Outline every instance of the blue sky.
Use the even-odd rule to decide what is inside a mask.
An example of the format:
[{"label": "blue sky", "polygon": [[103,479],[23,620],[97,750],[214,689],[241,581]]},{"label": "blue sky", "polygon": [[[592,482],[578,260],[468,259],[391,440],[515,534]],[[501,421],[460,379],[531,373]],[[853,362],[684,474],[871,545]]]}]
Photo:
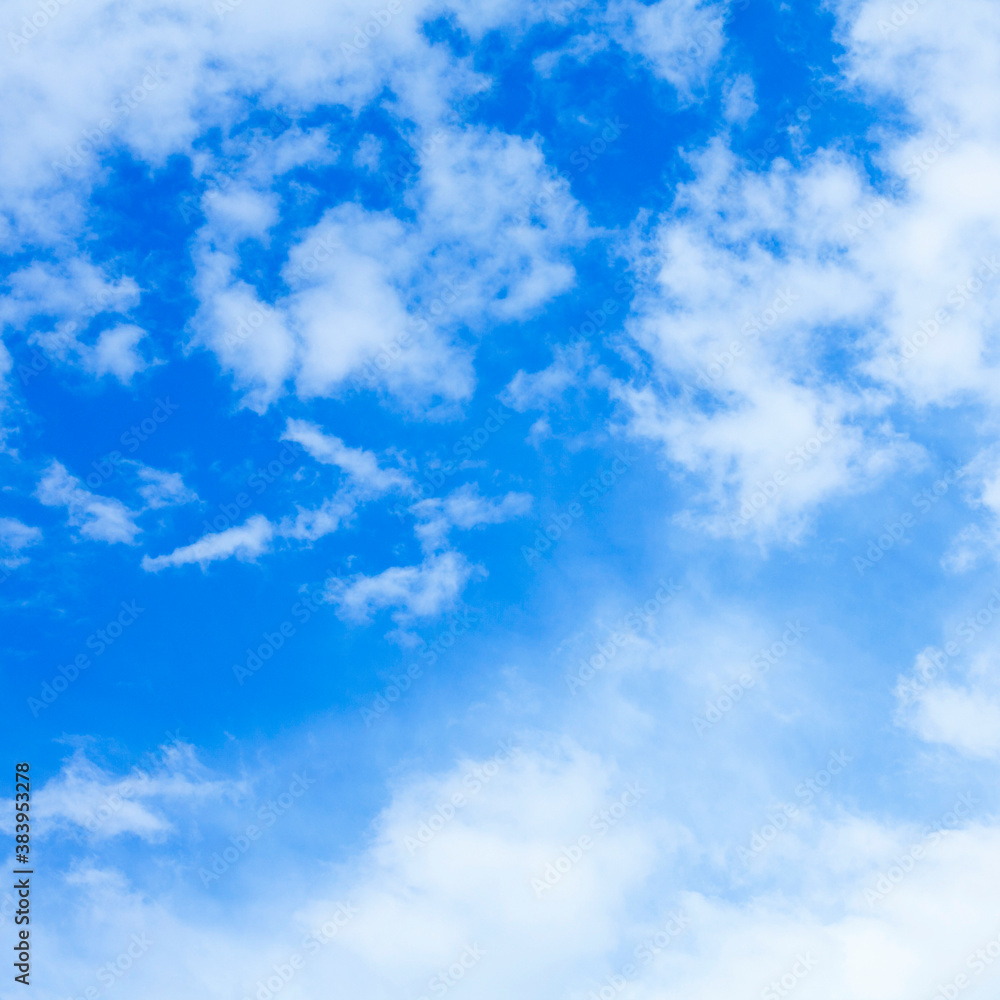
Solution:
[{"label": "blue sky", "polygon": [[0,516],[7,759],[32,762],[37,868],[33,988],[38,997],[320,998],[332,987],[374,998],[551,996],[885,998],[993,995],[998,846],[1000,454],[996,445],[1000,207],[996,197],[999,14],[987,0],[648,2],[306,4],[40,5],[19,0],[8,9],[0,154],[2,502]]}]

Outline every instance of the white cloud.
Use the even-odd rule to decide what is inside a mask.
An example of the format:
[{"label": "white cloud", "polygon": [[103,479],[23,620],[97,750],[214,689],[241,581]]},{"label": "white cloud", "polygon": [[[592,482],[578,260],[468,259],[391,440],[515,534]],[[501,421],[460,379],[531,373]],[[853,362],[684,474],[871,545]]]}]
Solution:
[{"label": "white cloud", "polygon": [[213,226],[226,234],[229,240],[235,243],[247,237],[260,238],[279,221],[278,198],[272,193],[264,193],[243,186],[219,191],[212,189],[203,197],[203,206]]},{"label": "white cloud", "polygon": [[614,390],[631,415],[631,432],[661,443],[671,459],[703,479],[708,510],[701,520],[712,531],[756,534],[762,538],[797,538],[818,505],[835,496],[867,488],[905,459],[917,462],[920,453],[882,417],[893,395],[884,389],[860,389],[849,373],[820,372],[831,331],[854,331],[850,358],[863,361],[867,352],[860,332],[883,303],[868,264],[855,259],[843,225],[860,203],[862,186],[854,167],[838,154],[819,152],[796,173],[780,161],[763,176],[742,171],[727,148],[718,139],[693,160],[698,179],[678,190],[676,207],[684,212],[666,214],[650,242],[637,244],[634,255],[649,276],[640,281],[630,329],[652,363],[637,381]]},{"label": "white cloud", "polygon": [[157,509],[167,506],[186,504],[198,500],[197,495],[186,487],[180,474],[159,470],[146,466],[141,466],[138,470],[138,476],[146,485],[141,486],[138,491],[149,509]]},{"label": "white cloud", "polygon": [[33,816],[39,822],[38,835],[45,837],[64,827],[76,827],[86,831],[97,841],[129,833],[148,841],[159,841],[177,829],[165,812],[184,801],[194,803],[216,802],[224,796],[231,798],[244,790],[244,783],[212,777],[199,762],[193,746],[176,742],[161,748],[153,761],[124,775],[115,775],[91,761],[83,751],[79,751],[63,765],[62,769],[36,791],[32,802]]},{"label": "white cloud", "polygon": [[546,409],[554,402],[562,399],[569,390],[579,387],[585,380],[587,369],[594,364],[586,343],[581,341],[567,346],[555,345],[553,362],[545,368],[533,373],[519,370],[504,389],[502,399],[509,406],[519,412],[524,412],[530,409]]},{"label": "white cloud", "polygon": [[83,257],[73,257],[56,264],[35,262],[11,274],[5,281],[11,290],[0,302],[0,322],[20,328],[38,316],[47,316],[60,320],[74,320],[79,324],[102,312],[125,313],[139,302],[139,287],[132,278],[125,276],[115,279]]},{"label": "white cloud", "polygon": [[[565,252],[591,234],[584,213],[569,193],[569,185],[548,167],[537,141],[530,142],[498,132],[479,129],[447,129],[431,135],[428,142],[431,148],[421,155],[419,183],[408,192],[408,200],[419,211],[425,239],[455,247],[452,266],[467,284],[456,303],[459,315],[478,325],[483,314],[506,319],[522,318],[548,300],[572,287],[576,277]],[[470,203],[478,204],[480,211],[468,212]]]},{"label": "white cloud", "polygon": [[137,348],[147,337],[146,332],[133,324],[121,325],[102,331],[92,345],[81,340],[79,334],[85,327],[75,320],[58,322],[52,330],[33,332],[29,338],[29,343],[37,346],[48,356],[65,363],[77,363],[85,370],[99,376],[111,374],[123,384],[128,384],[135,374],[146,369],[150,365]]},{"label": "white cloud", "polygon": [[541,53],[534,61],[534,67],[541,75],[548,76],[561,58],[571,58],[584,63],[605,50],[613,41],[656,75],[672,84],[684,103],[692,101],[703,92],[709,73],[721,55],[725,40],[724,27],[726,8],[724,4],[699,0],[667,0],[646,4],[632,0],[619,0],[597,8],[577,0],[552,0],[547,5],[536,5],[540,15],[545,14],[558,24],[579,24],[580,28],[561,48]]},{"label": "white cloud", "polygon": [[432,552],[446,544],[448,533],[452,527],[467,529],[487,524],[497,524],[525,515],[531,508],[534,499],[527,493],[510,492],[501,498],[483,498],[475,484],[466,484],[443,498],[431,498],[417,502],[410,509],[420,522],[414,530],[425,551]]},{"label": "white cloud", "polygon": [[982,450],[957,473],[965,487],[967,501],[973,509],[980,511],[979,523],[970,523],[958,531],[942,559],[942,565],[950,572],[963,573],[971,569],[985,559],[1000,557],[1000,451],[992,444]]},{"label": "white cloud", "polygon": [[[6,90],[26,97],[0,113],[0,128],[22,140],[4,152],[0,200],[11,212],[6,241],[66,242],[87,229],[87,193],[102,177],[103,155],[120,149],[155,167],[175,153],[191,157],[194,174],[212,188],[201,204],[208,222],[193,241],[199,311],[191,327],[197,341],[214,351],[251,408],[264,409],[293,385],[303,397],[345,392],[350,382],[388,392],[415,411],[435,399],[448,405],[468,397],[474,383],[467,327],[476,338],[493,319],[522,319],[571,286],[576,277],[567,252],[591,236],[584,214],[557,173],[545,161],[540,141],[465,124],[454,110],[465,99],[477,101],[491,81],[423,34],[424,15],[440,13],[433,4],[405,5],[369,38],[361,29],[374,15],[357,0],[340,0],[318,20],[313,7],[296,2],[278,27],[269,12],[245,7],[221,12],[187,0],[167,16],[151,8],[138,20],[107,19],[108,4],[63,9],[32,39],[14,41],[21,54],[2,69]],[[418,168],[405,182],[411,222],[346,204],[306,232],[288,254],[292,293],[271,301],[240,277],[239,242],[247,237],[269,242],[283,213],[273,184],[297,165],[335,162],[341,154],[329,127],[304,129],[290,120],[317,103],[358,108],[385,92],[392,115],[408,126]],[[499,27],[519,32],[547,17],[570,26],[572,32],[608,35],[685,93],[698,85],[722,44],[720,6],[694,1],[648,5],[622,1],[606,13],[563,2],[528,4],[506,0],[453,13],[475,37]],[[68,295],[51,348],[81,355],[90,371],[127,381],[145,365],[134,328],[125,325],[103,336],[92,352],[79,312],[87,287],[111,281],[81,259],[56,266],[38,265],[18,277],[20,290],[44,301],[41,286],[84,289]],[[280,135],[241,127],[247,93],[256,108],[282,107],[288,116]],[[316,238],[344,235],[338,251],[304,282],[294,277],[313,252]],[[123,313],[139,297],[136,284],[120,278],[112,309]],[[370,135],[356,153],[357,164],[374,170],[379,154]],[[195,141],[215,128],[221,133],[221,155]]]},{"label": "white cloud", "polygon": [[205,251],[198,260],[199,268],[195,288],[202,304],[194,320],[197,335],[214,350],[224,368],[232,373],[237,386],[246,390],[245,403],[256,410],[263,410],[282,393],[285,381],[291,375],[295,350],[294,341],[279,311],[258,299],[255,290],[244,282],[231,279],[238,262],[231,253]]},{"label": "white cloud", "polygon": [[[817,150],[795,166],[780,158],[758,173],[740,164],[719,136],[688,157],[696,179],[679,186],[674,204],[652,227],[643,217],[630,247],[639,279],[629,328],[649,365],[623,350],[638,376],[614,389],[632,432],[660,443],[670,458],[704,484],[703,505],[687,518],[717,532],[752,532],[763,540],[799,538],[821,503],[867,487],[902,462],[920,461],[920,454],[887,419],[891,404],[959,406],[973,400],[993,410],[997,403],[995,315],[1000,298],[1000,206],[992,180],[1000,160],[1000,130],[992,113],[999,76],[995,58],[1000,22],[995,6],[971,0],[958,19],[928,4],[906,18],[877,2],[839,4],[849,86],[873,103],[900,102],[909,117],[906,130],[881,129],[875,160],[887,179],[885,195],[871,187],[864,164],[835,148]],[[728,89],[729,118],[737,122],[752,108],[750,81],[738,77]],[[800,468],[795,453],[829,431],[833,437]],[[949,560],[954,567],[970,565],[974,555],[967,544]]]},{"label": "white cloud", "polygon": [[147,362],[136,349],[146,336],[146,332],[136,325],[121,325],[101,332],[91,352],[86,355],[86,363],[97,375],[112,374],[126,385],[134,375],[147,367]]},{"label": "white cloud", "polygon": [[42,531],[36,527],[27,525],[15,518],[7,517],[0,517],[0,547],[10,552],[17,553],[22,549],[35,544],[42,539]]},{"label": "white cloud", "polygon": [[693,91],[704,85],[708,73],[720,55],[725,40],[724,27],[725,8],[722,4],[695,0],[662,0],[648,5],[632,0],[618,0],[609,6],[609,19],[616,39],[625,49],[643,57],[657,75],[670,82],[683,97],[690,97]]},{"label": "white cloud", "polygon": [[84,339],[93,319],[102,313],[125,314],[139,302],[139,289],[134,280],[126,276],[115,279],[84,258],[78,257],[55,264],[36,262],[12,274],[7,280],[11,293],[0,302],[0,326],[22,329],[37,320],[47,318],[55,322],[53,326],[34,330],[27,339],[51,358],[66,363],[75,363],[97,376],[111,374],[124,384],[149,364],[136,347],[146,338],[146,332],[133,324],[119,324],[104,330],[90,343]]},{"label": "white cloud", "polygon": [[431,498],[417,502],[409,508],[418,521],[415,531],[425,557],[419,565],[392,567],[374,575],[358,574],[348,579],[332,579],[327,582],[328,593],[344,618],[360,621],[369,621],[373,613],[386,608],[394,608],[393,619],[399,622],[431,618],[451,609],[470,580],[486,577],[485,568],[471,563],[462,553],[449,548],[448,533],[453,527],[465,530],[484,525],[501,523],[524,515],[530,510],[533,500],[529,494],[510,492],[501,498],[483,498],[474,484],[467,484],[443,498]]},{"label": "white cloud", "polygon": [[378,495],[397,488],[403,489],[413,484],[407,475],[395,469],[384,469],[379,466],[377,458],[372,452],[346,446],[340,438],[330,435],[325,435],[317,425],[301,420],[289,419],[282,440],[296,441],[318,462],[338,466],[347,474],[353,485],[366,492]]},{"label": "white cloud", "polygon": [[724,114],[727,120],[734,124],[745,125],[750,118],[757,110],[757,104],[755,98],[755,87],[752,77],[746,74],[739,74],[727,83],[724,93]]},{"label": "white cloud", "polygon": [[948,745],[969,756],[986,758],[995,757],[1000,753],[1000,698],[992,698],[985,692],[956,687],[942,682],[918,695],[912,710],[911,727],[926,742]]},{"label": "white cloud", "polygon": [[451,608],[470,579],[485,576],[485,571],[469,562],[461,553],[451,550],[427,556],[420,565],[389,568],[375,575],[358,574],[346,580],[332,579],[327,583],[328,593],[344,618],[362,622],[370,620],[373,613],[386,608],[395,608],[394,619],[398,621],[432,618]]},{"label": "white cloud", "polygon": [[326,499],[316,508],[307,508],[297,507],[297,512],[294,518],[289,516],[282,519],[277,529],[277,533],[284,537],[306,542],[311,542],[335,531],[353,515],[358,501],[348,492],[342,491],[333,497]]},{"label": "white cloud", "polygon": [[354,156],[353,161],[355,166],[374,171],[378,168],[383,148],[381,141],[376,136],[368,134],[364,136]]},{"label": "white cloud", "polygon": [[203,567],[213,561],[235,557],[243,561],[252,561],[268,550],[275,532],[274,527],[265,516],[257,514],[250,517],[244,523],[216,533],[209,534],[190,544],[176,549],[169,554],[153,557],[147,555],[143,557],[142,568],[149,572],[157,572],[165,568],[198,562]]},{"label": "white cloud", "polygon": [[67,507],[69,524],[80,528],[81,534],[89,538],[110,543],[120,542],[132,545],[141,529],[134,523],[137,513],[116,499],[100,496],[82,488],[80,480],[69,474],[66,468],[58,461],[53,461],[41,478],[35,494],[42,503],[48,506]]},{"label": "white cloud", "polygon": [[926,742],[950,747],[965,756],[973,758],[996,758],[1000,753],[1000,645],[991,634],[1000,610],[1000,591],[995,588],[976,611],[958,618],[952,635],[943,644],[924,649],[916,656],[911,676],[900,677],[896,689],[898,722]]},{"label": "white cloud", "polygon": [[[473,385],[469,348],[457,339],[463,323],[480,329],[488,317],[522,318],[571,286],[576,276],[565,255],[587,235],[586,221],[565,184],[547,166],[537,143],[489,131],[438,125],[417,138],[419,166],[406,195],[416,219],[411,223],[348,203],[328,212],[291,247],[283,274],[291,294],[270,303],[260,301],[255,289],[233,278],[238,260],[226,244],[233,236],[215,219],[201,233],[196,284],[202,305],[193,323],[199,340],[215,351],[246,393],[247,404],[261,410],[280,396],[290,378],[303,398],[340,392],[348,386],[388,390],[407,407],[426,407],[430,399],[452,402],[468,397]],[[481,211],[468,213],[469,198],[476,198]]]},{"label": "white cloud", "polygon": [[[350,863],[293,882],[283,901],[260,910],[253,902],[260,874],[273,870],[274,856],[248,851],[239,863],[248,880],[245,901],[237,892],[228,921],[205,915],[181,889],[153,903],[111,870],[82,865],[57,890],[65,901],[60,959],[51,973],[66,976],[77,954],[84,969],[98,967],[116,916],[127,915],[122,926],[146,930],[157,946],[129,972],[129,987],[153,1000],[175,994],[179,981],[202,983],[205,969],[199,946],[220,956],[211,982],[237,995],[250,995],[296,953],[294,989],[305,999],[324,996],[332,980],[357,996],[433,995],[434,977],[473,947],[477,958],[462,970],[461,991],[476,1000],[516,995],[538,1000],[566,991],[582,996],[608,988],[647,998],[679,994],[698,1000],[741,994],[766,996],[770,982],[804,997],[899,1000],[965,975],[967,984],[987,991],[996,985],[997,967],[975,954],[998,940],[994,898],[1000,889],[1000,830],[969,819],[976,797],[957,793],[926,823],[885,823],[858,816],[798,820],[772,841],[753,867],[719,865],[642,785],[632,782],[615,764],[564,739],[458,760],[438,773],[402,778],[374,825],[374,836]],[[688,861],[700,872],[710,868],[733,891],[707,893],[692,888]],[[320,947],[303,948],[306,933],[317,931],[339,911],[345,917]],[[162,798],[160,822],[169,822],[178,802]],[[207,863],[212,843],[197,845]]]}]

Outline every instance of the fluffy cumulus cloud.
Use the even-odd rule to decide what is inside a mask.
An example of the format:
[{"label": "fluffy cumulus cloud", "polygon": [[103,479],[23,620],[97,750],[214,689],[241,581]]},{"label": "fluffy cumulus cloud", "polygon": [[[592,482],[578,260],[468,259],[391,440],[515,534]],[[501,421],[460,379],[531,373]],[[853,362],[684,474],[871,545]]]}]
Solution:
[{"label": "fluffy cumulus cloud", "polygon": [[[453,343],[455,325],[490,312],[519,317],[569,286],[574,274],[563,253],[585,230],[582,213],[546,165],[536,142],[494,131],[460,126],[450,104],[475,97],[487,82],[427,42],[419,27],[434,5],[409,6],[373,20],[369,7],[345,1],[328,8],[319,31],[308,4],[293,8],[276,33],[269,14],[236,4],[187,4],[167,14],[154,5],[125,19],[108,7],[25,11],[26,20],[12,19],[7,44],[15,52],[3,69],[7,88],[24,96],[4,112],[3,131],[26,138],[18,155],[8,149],[2,198],[8,216],[4,239],[13,248],[30,239],[53,245],[83,231],[86,193],[100,180],[104,158],[118,147],[155,166],[175,152],[191,156],[195,175],[206,184],[196,286],[203,305],[194,322],[196,337],[213,348],[256,406],[266,405],[289,377],[304,395],[330,392],[386,351],[404,356],[377,383],[451,397],[467,395],[472,376],[462,345]],[[283,217],[270,186],[298,167],[337,161],[336,143],[325,127],[266,128],[228,138],[217,155],[196,142],[208,128],[228,132],[244,111],[236,95],[259,91],[261,105],[301,111],[331,101],[356,109],[385,87],[397,93],[398,114],[415,122],[420,176],[411,197],[421,205],[413,224],[347,203],[288,248],[287,297],[261,292],[234,272],[233,240],[263,238]],[[36,264],[15,275],[14,304],[20,317],[49,290],[58,289],[67,325],[38,341],[63,357],[76,352],[86,368],[127,381],[149,361],[135,351],[139,333],[129,326],[106,331],[92,348],[78,342],[85,314],[102,301],[139,291],[127,273],[110,286],[87,261],[71,257],[62,265]],[[529,7],[512,4],[474,17],[469,27],[479,31],[537,16]],[[483,212],[465,212],[470,196],[479,197]],[[436,256],[433,270],[422,265],[428,254]],[[457,296],[465,300],[458,311],[448,308]]]},{"label": "fluffy cumulus cloud", "polygon": [[[994,19],[981,5],[953,23],[934,7],[922,5],[911,15],[874,4],[843,6],[841,35],[849,49],[843,92],[877,101],[896,100],[907,110],[907,128],[883,129],[875,156],[885,181],[874,186],[860,160],[833,145],[808,154],[797,168],[779,157],[762,169],[749,169],[722,136],[690,156],[695,179],[679,188],[673,207],[650,231],[637,230],[629,249],[640,278],[632,334],[650,359],[646,379],[618,390],[635,434],[660,442],[672,460],[704,480],[717,515],[708,525],[797,537],[802,515],[830,496],[864,487],[917,453],[883,415],[900,398],[915,406],[957,404],[972,397],[991,407],[995,401],[991,316],[1000,273],[989,163],[998,151],[989,116],[990,99],[970,100],[967,66],[988,64],[996,43]],[[732,120],[748,115],[753,90],[742,77],[728,86],[727,113]],[[833,370],[825,360],[837,340],[851,346]]]},{"label": "fluffy cumulus cloud", "polygon": [[[462,326],[480,327],[486,319],[523,317],[572,285],[575,274],[564,253],[586,234],[585,219],[561,180],[547,170],[538,145],[509,136],[441,124],[420,143],[418,181],[407,193],[417,220],[408,226],[391,213],[368,211],[355,204],[330,211],[291,247],[282,273],[290,293],[270,302],[232,273],[237,260],[224,247],[233,234],[232,223],[211,207],[198,281],[203,305],[196,319],[198,333],[247,389],[247,404],[261,408],[279,396],[289,380],[304,399],[354,388],[385,388],[406,398],[455,400],[469,396],[473,383],[467,347],[456,336]],[[259,238],[275,220],[271,215],[259,217],[254,233]],[[471,215],[465,210],[472,199],[479,199],[483,209]]]},{"label": "fluffy cumulus cloud", "polygon": [[671,459],[705,481],[711,526],[725,530],[796,535],[803,513],[834,494],[866,485],[903,460],[919,458],[916,449],[881,416],[890,400],[885,390],[858,387],[849,372],[816,374],[829,337],[868,322],[877,297],[872,284],[851,261],[842,225],[860,196],[856,169],[837,155],[819,154],[802,174],[777,164],[764,175],[745,171],[721,141],[713,143],[695,162],[699,177],[678,194],[681,218],[669,218],[656,230],[650,251],[657,262],[642,290],[631,330],[650,358],[649,381],[620,386],[615,392],[629,412],[632,433],[661,443]]}]

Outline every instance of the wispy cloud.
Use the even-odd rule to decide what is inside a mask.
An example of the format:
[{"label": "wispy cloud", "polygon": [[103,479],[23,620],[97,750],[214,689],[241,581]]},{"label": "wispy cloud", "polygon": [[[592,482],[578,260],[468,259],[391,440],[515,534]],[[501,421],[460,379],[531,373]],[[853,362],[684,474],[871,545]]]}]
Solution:
[{"label": "wispy cloud", "polygon": [[101,496],[84,489],[79,479],[71,475],[59,461],[53,461],[40,480],[35,494],[44,505],[66,508],[70,525],[80,528],[80,534],[100,542],[134,544],[141,530],[135,522],[138,512],[130,509],[117,499]]}]

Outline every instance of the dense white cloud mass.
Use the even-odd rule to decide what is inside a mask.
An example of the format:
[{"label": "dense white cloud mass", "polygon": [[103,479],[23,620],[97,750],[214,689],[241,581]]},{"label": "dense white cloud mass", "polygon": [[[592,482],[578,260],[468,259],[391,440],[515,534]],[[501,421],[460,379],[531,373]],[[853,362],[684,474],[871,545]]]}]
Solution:
[{"label": "dense white cloud mass", "polygon": [[[653,384],[623,386],[619,397],[632,412],[633,432],[662,443],[670,457],[708,482],[708,496],[721,515],[707,524],[740,532],[752,525],[760,534],[797,537],[801,515],[832,495],[870,484],[916,451],[881,417],[900,397],[915,406],[952,405],[973,398],[992,408],[996,402],[993,323],[1000,276],[1000,226],[990,181],[1000,145],[991,111],[997,38],[994,14],[981,4],[960,19],[928,4],[896,27],[894,8],[871,4],[843,9],[849,85],[901,102],[909,118],[904,133],[885,132],[878,158],[888,180],[881,192],[870,187],[860,163],[836,149],[819,150],[797,170],[781,159],[762,172],[748,172],[721,137],[691,158],[697,178],[681,187],[676,204],[645,239],[637,234],[631,248],[636,265],[651,272],[641,287],[633,333],[650,358]],[[841,379],[831,380],[821,361],[848,329],[865,331],[852,344]],[[969,66],[984,67],[970,87]],[[804,111],[823,104],[814,96]]]},{"label": "dense white cloud mass", "polygon": [[[74,874],[74,894],[98,917],[103,939],[128,941],[132,932],[156,943],[129,974],[130,987],[152,997],[166,996],[180,976],[206,991],[217,979],[195,941],[213,940],[233,974],[224,978],[248,995],[286,968],[294,971],[293,996],[319,996],[331,980],[372,996],[431,995],[448,977],[474,998],[625,987],[647,997],[677,992],[705,999],[734,991],[796,991],[807,997],[905,998],[933,983],[961,982],[989,990],[999,982],[995,961],[1000,934],[993,903],[999,883],[997,830],[966,823],[977,798],[960,791],[928,826],[888,825],[810,805],[809,792],[765,812],[745,836],[747,861],[729,862],[744,881],[766,885],[781,871],[798,873],[783,891],[762,890],[747,904],[687,888],[681,873],[701,852],[691,831],[656,814],[648,785],[575,745],[505,742],[486,758],[460,760],[451,771],[408,782],[379,817],[371,846],[350,872],[321,876],[276,911],[255,906],[230,934],[203,917],[181,923],[161,906],[136,894],[118,874],[93,868]],[[77,756],[45,792],[45,813],[101,839],[129,835],[156,840],[180,835],[149,803],[206,802],[222,790],[210,776],[180,776],[175,763],[153,776],[114,778]],[[240,834],[198,872],[206,887],[235,877],[228,868],[247,863],[266,841],[243,848]],[[289,783],[287,810],[306,808],[316,780],[303,773]],[[853,764],[849,754],[834,753],[809,787],[816,789]],[[116,957],[90,951],[66,957],[82,970]],[[279,810],[280,796],[260,813],[265,834],[270,810]],[[654,899],[642,889],[649,883],[660,887]]]}]

